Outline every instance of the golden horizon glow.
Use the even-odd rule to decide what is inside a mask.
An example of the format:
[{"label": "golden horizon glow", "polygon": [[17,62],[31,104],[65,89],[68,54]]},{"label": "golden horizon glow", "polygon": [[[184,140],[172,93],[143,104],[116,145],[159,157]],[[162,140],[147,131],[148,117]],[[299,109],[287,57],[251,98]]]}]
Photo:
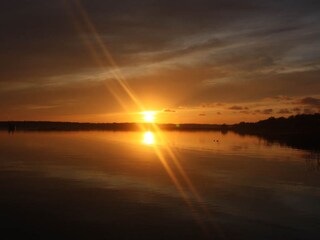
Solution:
[{"label": "golden horizon glow", "polygon": [[150,131],[146,131],[143,136],[143,143],[147,145],[153,145],[155,143],[155,139],[154,134]]},{"label": "golden horizon glow", "polygon": [[144,111],[143,113],[142,111],[144,121],[149,123],[153,123],[155,120],[155,116],[157,112],[155,111]]}]

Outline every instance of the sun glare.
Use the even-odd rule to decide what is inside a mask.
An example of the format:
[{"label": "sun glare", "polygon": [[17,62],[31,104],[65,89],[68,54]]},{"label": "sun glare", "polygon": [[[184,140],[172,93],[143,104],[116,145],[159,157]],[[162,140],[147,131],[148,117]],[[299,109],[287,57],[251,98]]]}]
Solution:
[{"label": "sun glare", "polygon": [[155,141],[154,134],[150,131],[148,131],[144,133],[143,138],[143,143],[149,145],[151,145],[155,143]]},{"label": "sun glare", "polygon": [[155,117],[156,113],[155,111],[144,111],[146,112],[142,112],[143,116],[145,122],[153,123],[155,121]]}]

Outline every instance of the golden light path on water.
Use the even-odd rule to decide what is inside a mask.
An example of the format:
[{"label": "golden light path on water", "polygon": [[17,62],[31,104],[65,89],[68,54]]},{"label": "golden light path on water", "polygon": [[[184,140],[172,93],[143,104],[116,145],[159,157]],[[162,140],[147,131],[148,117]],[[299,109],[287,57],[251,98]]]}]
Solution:
[{"label": "golden light path on water", "polygon": [[[203,233],[207,235],[208,230],[208,226],[204,223],[203,219],[208,215],[208,211],[204,204],[204,202],[190,179],[184,170],[179,160],[174,152],[170,147],[162,131],[158,128],[156,124],[152,124],[152,131],[148,130],[143,132],[142,143],[148,146],[152,146],[158,158],[180,194],[182,198],[189,207],[194,218],[197,223],[202,229]],[[222,235],[219,229],[214,225],[213,227],[217,232],[221,237]]]},{"label": "golden light path on water", "polygon": [[116,80],[105,83],[106,88],[115,98],[123,108],[124,110],[128,111],[129,106],[135,105],[144,115],[144,120],[151,124],[151,129],[146,129],[145,124],[140,126],[141,130],[144,131],[143,142],[144,144],[152,146],[159,160],[182,198],[189,208],[197,223],[205,234],[208,227],[204,220],[207,214],[207,211],[199,194],[192,182],[184,170],[178,158],[168,144],[162,144],[161,147],[156,144],[156,140],[162,143],[166,143],[162,133],[154,122],[155,113],[152,111],[147,111],[142,103],[134,92],[130,87],[107,46],[105,40],[100,36],[88,13],[82,4],[80,0],[64,0],[66,10],[73,22],[80,36],[88,34],[92,37],[90,42],[85,36],[83,40],[94,60],[99,68],[105,68],[107,73]]},{"label": "golden light path on water", "polygon": [[147,145],[151,145],[155,144],[155,139],[154,134],[150,131],[148,131],[144,133],[143,136],[143,140],[142,142]]}]

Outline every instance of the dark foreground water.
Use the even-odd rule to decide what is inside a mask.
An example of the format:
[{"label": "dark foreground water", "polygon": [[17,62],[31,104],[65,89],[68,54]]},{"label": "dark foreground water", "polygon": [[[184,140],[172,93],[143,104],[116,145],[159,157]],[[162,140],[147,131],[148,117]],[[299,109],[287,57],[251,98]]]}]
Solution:
[{"label": "dark foreground water", "polygon": [[319,158],[317,154],[269,143],[252,136],[245,137],[230,133],[224,135],[219,132],[170,132],[157,134],[150,132],[21,132],[10,135],[5,132],[0,132],[0,239],[320,239],[320,189]]}]

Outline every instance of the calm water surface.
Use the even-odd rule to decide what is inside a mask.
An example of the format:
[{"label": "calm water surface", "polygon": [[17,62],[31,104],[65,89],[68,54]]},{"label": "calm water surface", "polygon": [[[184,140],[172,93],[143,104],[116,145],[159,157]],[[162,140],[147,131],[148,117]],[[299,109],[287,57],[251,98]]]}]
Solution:
[{"label": "calm water surface", "polygon": [[0,199],[1,239],[320,239],[320,185],[319,160],[315,154],[304,151],[269,143],[256,137],[243,137],[233,133],[223,134],[219,132],[166,132],[162,133],[142,132],[18,132],[12,135],[0,131]]}]

